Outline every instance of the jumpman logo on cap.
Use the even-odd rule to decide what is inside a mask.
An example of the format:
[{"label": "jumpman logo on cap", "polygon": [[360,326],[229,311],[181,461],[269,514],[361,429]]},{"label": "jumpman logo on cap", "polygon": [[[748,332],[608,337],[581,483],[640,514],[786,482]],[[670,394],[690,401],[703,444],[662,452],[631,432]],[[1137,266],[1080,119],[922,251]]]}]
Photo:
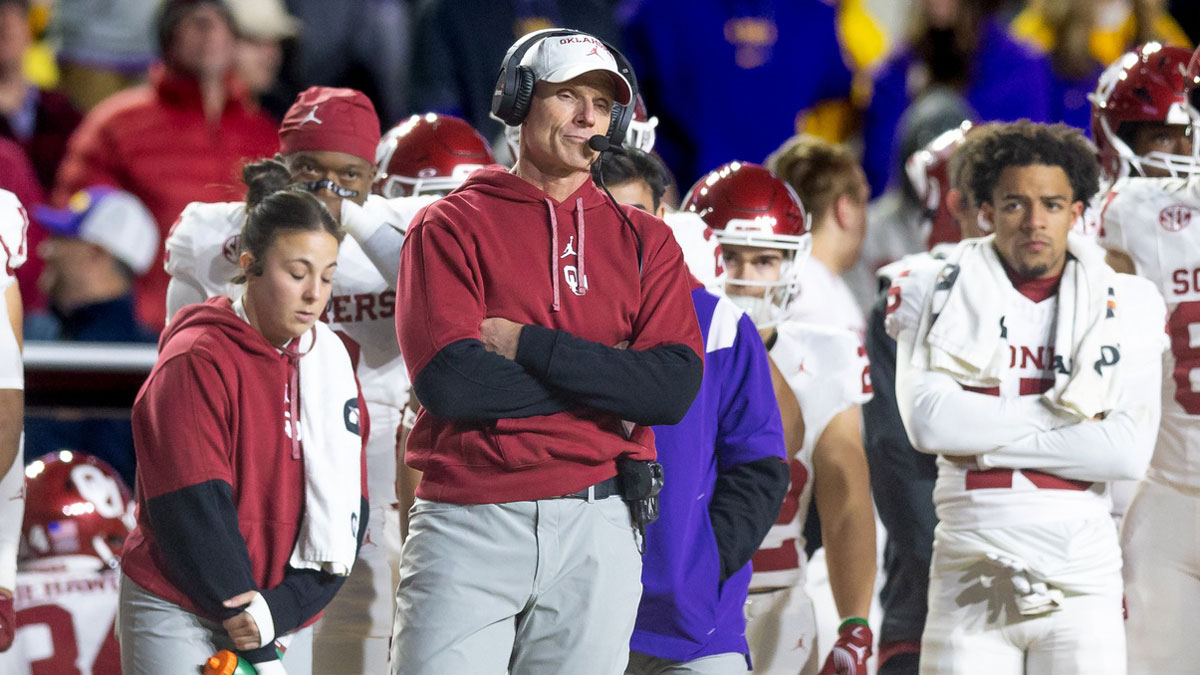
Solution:
[{"label": "jumpman logo on cap", "polygon": [[314,106],[307,114],[299,123],[299,127],[309,122],[314,122],[319,125],[324,123],[315,115],[318,106]]},{"label": "jumpman logo on cap", "polygon": [[594,55],[600,58],[602,58],[602,54],[601,56],[598,51],[599,47],[598,45],[594,46],[592,50],[584,56],[590,56]]}]

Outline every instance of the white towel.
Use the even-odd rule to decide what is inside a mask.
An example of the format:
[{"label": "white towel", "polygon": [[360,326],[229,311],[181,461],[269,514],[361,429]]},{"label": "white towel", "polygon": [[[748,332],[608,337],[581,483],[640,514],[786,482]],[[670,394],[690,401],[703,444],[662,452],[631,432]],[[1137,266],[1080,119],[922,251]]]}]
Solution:
[{"label": "white towel", "polygon": [[357,387],[352,363],[344,345],[335,333],[321,322],[315,325],[313,345],[300,360],[300,424],[306,480],[305,516],[290,561],[292,567],[322,570],[338,576],[348,576],[356,557],[362,489],[362,441],[360,431]]},{"label": "white towel", "polygon": [[[301,337],[296,351],[299,355],[299,432],[305,471],[305,514],[289,564],[295,568],[321,570],[339,576],[348,576],[356,558],[363,476],[361,435],[358,405],[358,387],[352,362],[341,339],[323,323],[318,322],[310,331]],[[232,304],[235,314],[249,323],[242,296]]]},{"label": "white towel", "polygon": [[[966,386],[996,387],[1008,365],[1008,345],[1000,338],[1004,288],[1011,285],[993,245],[994,234],[983,238],[962,241],[948,257],[925,307],[918,328],[919,342],[926,347],[913,353],[916,365],[946,372]],[[1055,354],[1071,357],[1069,373],[1056,373],[1053,387],[1042,396],[1053,408],[1088,419],[1112,408],[1116,398],[1115,367],[1119,360],[1118,330],[1116,313],[1115,274],[1105,263],[1102,251],[1086,239],[1073,234],[1068,239],[1069,258],[1058,289],[1058,314],[1055,336]]]}]

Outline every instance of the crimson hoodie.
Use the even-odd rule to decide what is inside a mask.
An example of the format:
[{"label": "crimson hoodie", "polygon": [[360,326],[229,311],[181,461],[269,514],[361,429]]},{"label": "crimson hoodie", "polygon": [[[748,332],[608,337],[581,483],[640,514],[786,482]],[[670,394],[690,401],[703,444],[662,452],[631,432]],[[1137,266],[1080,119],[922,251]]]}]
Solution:
[{"label": "crimson hoodie", "polygon": [[[232,310],[229,298],[217,297],[181,310],[161,337],[159,359],[135,400],[132,416],[137,461],[137,524],[125,543],[122,571],[150,593],[217,622],[239,612],[222,607],[222,601],[247,590],[260,590],[270,609],[279,636],[314,621],[345,579],[321,572],[291,568],[289,562],[304,514],[305,486],[302,445],[294,449],[299,406],[299,352],[278,349]],[[365,406],[360,393],[357,401],[362,439],[368,438]],[[364,451],[363,462],[361,543],[367,515]],[[313,331],[318,340],[331,333]],[[339,409],[354,402],[335,402]]]},{"label": "crimson hoodie", "polygon": [[[567,495],[613,476],[617,457],[654,458],[653,433],[645,426],[636,426],[627,438],[622,419],[641,425],[676,423],[685,414],[698,389],[703,369],[701,339],[681,251],[664,222],[633,207],[621,207],[633,227],[624,222],[611,202],[588,179],[568,198],[559,203],[535,186],[501,169],[475,171],[461,187],[416,215],[401,253],[396,318],[400,346],[422,409],[407,442],[406,462],[424,473],[416,496],[455,503],[494,503]],[[487,317],[500,317],[524,324],[515,362],[483,351],[479,323]]]}]

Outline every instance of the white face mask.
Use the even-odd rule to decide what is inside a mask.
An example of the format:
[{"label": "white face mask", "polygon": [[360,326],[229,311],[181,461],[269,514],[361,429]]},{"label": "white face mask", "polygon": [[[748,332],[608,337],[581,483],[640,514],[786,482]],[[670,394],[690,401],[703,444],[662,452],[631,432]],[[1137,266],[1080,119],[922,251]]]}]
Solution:
[{"label": "white face mask", "polygon": [[762,329],[773,327],[780,323],[784,317],[784,311],[772,302],[769,297],[738,296],[728,296],[731,301],[749,316],[757,328]]}]

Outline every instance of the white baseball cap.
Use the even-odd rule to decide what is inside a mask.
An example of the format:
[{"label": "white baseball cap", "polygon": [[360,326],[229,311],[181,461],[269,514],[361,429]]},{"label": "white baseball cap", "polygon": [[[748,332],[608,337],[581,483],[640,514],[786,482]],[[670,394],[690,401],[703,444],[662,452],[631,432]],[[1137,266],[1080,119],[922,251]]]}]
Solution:
[{"label": "white baseball cap", "polygon": [[93,243],[103,248],[115,258],[127,265],[139,276],[148,272],[158,250],[160,238],[156,222],[141,201],[129,193],[106,186],[93,186],[76,192],[68,202],[67,208],[61,209],[38,207],[34,210],[34,219],[52,235],[75,238]]},{"label": "white baseball cap", "polygon": [[534,48],[529,50],[522,59],[522,65],[532,68],[536,80],[557,83],[565,82],[586,73],[594,71],[604,71],[610,74],[613,81],[615,103],[628,106],[632,100],[632,88],[630,83],[620,71],[613,55],[600,39],[585,34],[551,35],[545,38]]}]

